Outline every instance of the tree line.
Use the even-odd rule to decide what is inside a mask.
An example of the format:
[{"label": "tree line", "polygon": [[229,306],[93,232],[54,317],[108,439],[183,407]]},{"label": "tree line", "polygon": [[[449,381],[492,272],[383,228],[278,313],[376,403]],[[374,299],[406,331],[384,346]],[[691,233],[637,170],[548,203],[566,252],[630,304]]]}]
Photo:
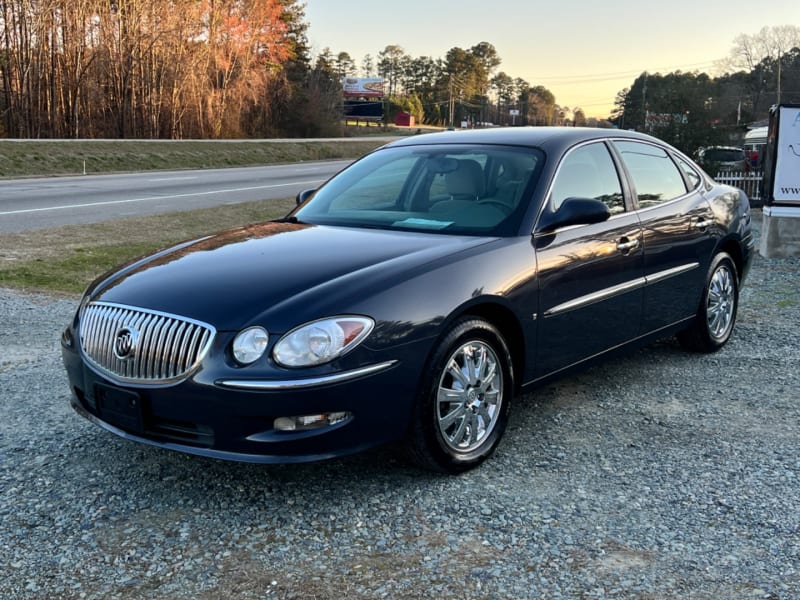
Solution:
[{"label": "tree line", "polygon": [[[304,6],[299,0],[0,0],[0,136],[31,138],[216,138],[333,135],[339,130],[342,110],[342,77],[357,75],[358,69],[345,51],[334,56],[327,48],[312,61],[309,52]],[[494,46],[482,41],[469,49],[453,48],[442,58],[408,56],[399,45],[388,45],[374,60],[367,55],[362,65],[364,74],[385,76],[393,109],[413,112],[420,122],[444,125],[466,122],[510,122],[509,107],[521,111],[517,124],[556,124],[565,117],[550,90],[496,71],[501,61]]]},{"label": "tree line", "polygon": [[[757,34],[741,34],[736,37],[728,57],[719,62],[717,69],[721,74],[715,77],[703,72],[642,73],[616,96],[614,107],[607,120],[587,119],[582,108],[561,106],[547,88],[496,70],[502,62],[493,46],[485,41],[468,49],[452,48],[443,59],[407,56],[401,46],[387,45],[376,57],[365,56],[359,68],[347,52],[334,54],[327,48],[319,55],[316,67],[334,78],[358,72],[364,76],[383,76],[394,105],[414,114],[421,122],[447,124],[453,121],[488,122],[503,125],[575,125],[608,126],[645,131],[669,141],[688,153],[703,145],[726,144],[741,137],[748,126],[767,119],[770,106],[780,102],[800,102],[800,27],[788,25],[762,28]],[[511,117],[510,109],[518,113]]]},{"label": "tree line", "polygon": [[632,83],[617,94],[610,119],[617,127],[645,131],[668,141],[687,152],[692,152],[701,146],[730,143],[742,135],[747,126],[767,120],[771,105],[782,103],[800,103],[800,27],[794,26],[763,27],[757,34],[740,34],[735,39],[729,55],[718,67],[722,74],[714,77],[702,72],[642,73]]},{"label": "tree line", "polygon": [[781,102],[800,102],[800,27],[787,25],[763,28],[756,34],[740,34],[735,38],[729,56],[717,64],[718,77],[701,72],[641,73],[632,83],[617,94],[613,109],[607,120],[589,119],[580,107],[560,106],[550,90],[497,70],[502,62],[494,47],[485,41],[466,49],[454,47],[441,59],[408,56],[398,45],[388,45],[375,57],[366,55],[359,66],[347,52],[333,53],[327,48],[318,56],[315,69],[335,82],[345,75],[384,76],[393,107],[413,113],[421,123],[448,124],[492,122],[501,125],[575,125],[608,126],[645,131],[670,142],[690,154],[703,145],[727,144],[741,137],[748,126],[767,119],[771,105]]},{"label": "tree line", "polygon": [[[348,52],[335,53],[326,47],[317,57],[314,68],[322,77],[336,83],[346,76],[383,77],[392,110],[404,110],[414,115],[419,122],[437,125],[451,125],[489,123],[504,125],[509,124],[552,125],[562,123],[571,109],[558,106],[551,91],[541,85],[533,85],[521,78],[497,70],[502,61],[495,47],[483,40],[470,48],[452,47],[442,59],[426,56],[415,57],[410,55],[399,45],[388,45],[374,57],[368,53],[358,65]],[[512,109],[519,113],[511,116]]]},{"label": "tree line", "polygon": [[303,7],[297,0],[0,0],[0,126],[6,136],[38,138],[220,138],[278,134],[293,130],[299,116],[291,102],[302,89],[303,62],[308,60]]},{"label": "tree line", "polygon": [[400,45],[388,45],[375,56],[367,55],[358,63],[346,52],[333,53],[328,47],[311,59],[307,37],[308,26],[302,0],[0,0],[0,136],[31,138],[149,138],[176,139],[340,135],[344,76],[383,76],[391,111],[406,110],[420,122],[438,125],[482,124],[517,125],[603,124],[652,132],[688,151],[730,135],[731,130],[767,116],[768,107],[777,100],[800,102],[800,28],[793,26],[763,28],[758,34],[738,36],[719,77],[696,72],[643,73],[618,94],[608,123],[586,118],[580,107],[559,106],[552,91],[500,70],[502,62],[495,47],[484,40],[468,48],[452,47],[443,57],[409,56]]}]

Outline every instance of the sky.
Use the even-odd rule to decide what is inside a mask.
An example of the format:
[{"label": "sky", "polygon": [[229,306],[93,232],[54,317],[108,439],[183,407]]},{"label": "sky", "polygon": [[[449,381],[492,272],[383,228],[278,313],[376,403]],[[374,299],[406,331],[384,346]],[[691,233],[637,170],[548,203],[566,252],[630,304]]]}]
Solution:
[{"label": "sky", "polygon": [[566,2],[531,0],[404,0],[395,3],[382,0],[305,0],[309,42],[314,56],[328,46],[334,54],[347,51],[359,67],[365,54],[375,56],[388,45],[399,45],[412,57],[427,56],[443,58],[451,47],[469,48],[485,40],[495,47],[502,62],[498,69],[514,78],[521,77],[533,85],[543,85],[554,93],[558,105],[573,108],[580,107],[588,117],[607,117],[617,94],[643,72],[700,71],[713,76],[719,74],[719,62],[729,56],[736,35],[757,33],[763,26],[800,25],[800,0],[770,0],[769,4],[751,0],[672,0],[666,3],[643,0],[573,0]]}]

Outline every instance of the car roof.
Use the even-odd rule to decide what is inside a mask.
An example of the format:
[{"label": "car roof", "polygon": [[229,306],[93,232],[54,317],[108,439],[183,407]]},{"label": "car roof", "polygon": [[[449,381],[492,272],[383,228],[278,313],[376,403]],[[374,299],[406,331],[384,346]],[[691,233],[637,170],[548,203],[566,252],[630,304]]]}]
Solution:
[{"label": "car roof", "polygon": [[440,144],[491,144],[536,147],[551,151],[562,150],[584,141],[604,139],[626,139],[653,142],[663,145],[663,142],[645,134],[626,130],[577,127],[507,127],[503,128],[481,129],[441,132],[412,136],[390,143],[387,147]]},{"label": "car roof", "polygon": [[755,139],[766,138],[768,134],[768,126],[762,126],[760,127],[756,127],[748,131],[745,135],[745,140]]}]

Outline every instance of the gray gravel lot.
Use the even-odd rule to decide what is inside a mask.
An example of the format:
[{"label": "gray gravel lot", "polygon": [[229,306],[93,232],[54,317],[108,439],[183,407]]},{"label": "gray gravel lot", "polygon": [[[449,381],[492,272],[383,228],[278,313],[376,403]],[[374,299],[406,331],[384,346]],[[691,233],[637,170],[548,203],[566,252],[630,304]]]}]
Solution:
[{"label": "gray gravel lot", "polygon": [[81,419],[69,409],[66,378],[61,369],[58,336],[76,301],[0,291],[0,598],[270,598],[313,599],[374,598],[799,598],[800,587],[800,259],[757,259],[745,289],[733,341],[716,355],[687,355],[671,339],[555,383],[517,401],[508,434],[494,457],[478,470],[453,478],[412,470],[386,448],[343,460],[296,466],[257,466],[190,457],[121,440]]}]

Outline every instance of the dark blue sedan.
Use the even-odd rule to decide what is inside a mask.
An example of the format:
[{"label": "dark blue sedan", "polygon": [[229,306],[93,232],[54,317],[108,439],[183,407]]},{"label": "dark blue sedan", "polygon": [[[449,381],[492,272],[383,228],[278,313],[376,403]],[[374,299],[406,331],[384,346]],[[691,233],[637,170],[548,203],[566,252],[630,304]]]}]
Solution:
[{"label": "dark blue sedan", "polygon": [[476,466],[494,451],[506,428],[513,399],[547,379],[616,351],[675,334],[690,351],[713,352],[728,342],[735,324],[739,292],[754,253],[748,200],[742,191],[717,184],[683,154],[652,137],[624,131],[574,128],[514,128],[417,136],[387,145],[351,165],[319,189],[300,195],[298,207],[283,219],[239,228],[189,241],[125,265],[91,284],[61,342],[76,411],[123,438],[205,456],[253,462],[295,462],[335,457],[399,439],[419,464],[439,471],[458,472]]}]

